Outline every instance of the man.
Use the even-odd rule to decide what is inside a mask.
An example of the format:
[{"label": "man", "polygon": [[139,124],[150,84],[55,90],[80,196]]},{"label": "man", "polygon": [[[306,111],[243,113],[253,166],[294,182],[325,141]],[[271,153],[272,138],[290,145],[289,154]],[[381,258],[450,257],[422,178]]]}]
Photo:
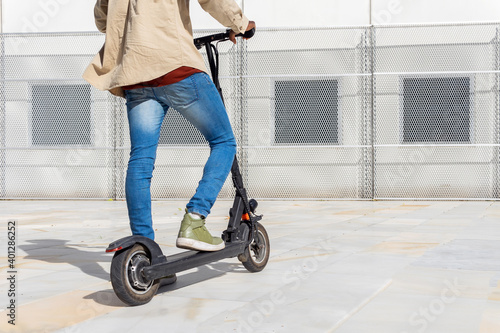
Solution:
[{"label": "man", "polygon": [[[196,127],[204,135],[210,146],[210,155],[205,165],[202,178],[194,195],[187,205],[176,243],[178,247],[202,251],[216,251],[225,248],[221,238],[212,236],[205,226],[205,221],[229,173],[236,151],[236,143],[226,111],[218,92],[208,75],[202,57],[194,45],[189,12],[189,0],[98,0],[94,11],[97,28],[106,35],[105,44],[84,73],[84,78],[98,89],[110,91],[114,95],[125,97],[130,131],[131,149],[125,184],[127,206],[132,233],[155,239],[152,224],[150,186],[162,121],[169,107],[174,108]],[[236,44],[235,34],[251,30],[256,24],[246,18],[234,0],[198,0],[203,9],[225,26],[232,29],[230,39]]]}]

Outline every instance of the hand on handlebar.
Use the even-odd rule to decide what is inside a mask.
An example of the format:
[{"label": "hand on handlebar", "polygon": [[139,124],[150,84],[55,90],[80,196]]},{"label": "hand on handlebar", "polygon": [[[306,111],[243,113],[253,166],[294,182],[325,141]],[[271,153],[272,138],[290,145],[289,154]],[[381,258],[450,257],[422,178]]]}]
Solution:
[{"label": "hand on handlebar", "polygon": [[[230,33],[229,38],[234,44],[238,43],[236,41],[236,34],[235,32],[231,30]],[[255,28],[256,26],[254,21],[249,21],[249,23],[246,29],[246,31],[248,31]],[[242,37],[245,39],[250,39],[248,38]]]}]

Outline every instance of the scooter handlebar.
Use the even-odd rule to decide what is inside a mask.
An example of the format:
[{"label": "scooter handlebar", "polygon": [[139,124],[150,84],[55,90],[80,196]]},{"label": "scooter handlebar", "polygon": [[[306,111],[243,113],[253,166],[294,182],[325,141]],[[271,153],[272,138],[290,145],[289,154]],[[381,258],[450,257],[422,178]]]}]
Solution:
[{"label": "scooter handlebar", "polygon": [[[194,39],[194,43],[198,49],[200,48],[207,43],[209,43],[217,41],[221,41],[229,39],[231,29],[229,29],[224,33],[220,33],[206,36]],[[247,31],[243,34],[237,34],[236,37],[251,38],[255,33],[255,28],[251,28],[253,29]]]},{"label": "scooter handlebar", "polygon": [[[249,38],[253,37],[253,36],[255,33],[255,28],[251,28],[253,29],[247,31],[243,34],[240,34],[242,33],[236,35],[236,37],[240,37]],[[227,32],[228,34],[230,30],[228,30]]]}]

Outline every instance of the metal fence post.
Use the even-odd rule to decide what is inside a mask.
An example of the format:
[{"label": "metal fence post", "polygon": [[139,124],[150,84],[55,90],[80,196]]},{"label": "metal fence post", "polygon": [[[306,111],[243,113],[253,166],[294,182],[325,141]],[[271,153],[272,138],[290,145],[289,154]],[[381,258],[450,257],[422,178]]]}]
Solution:
[{"label": "metal fence post", "polygon": [[[6,127],[5,86],[5,42],[4,35],[0,33],[0,101],[0,198],[6,197]],[[1,0],[0,2],[0,28],[1,26]]]},{"label": "metal fence post", "polygon": [[375,200],[375,192],[376,194],[375,183],[376,172],[375,163],[375,140],[376,136],[375,119],[376,116],[375,111],[376,106],[375,93],[375,60],[375,51],[376,43],[375,28],[372,24],[369,29],[370,29],[370,44],[369,48],[370,54],[370,75],[371,81],[370,91],[371,99],[370,108],[371,112],[370,123],[370,133],[371,155],[371,198]]},{"label": "metal fence post", "polygon": [[362,129],[362,167],[361,184],[359,194],[359,198],[368,199],[373,199],[373,157],[372,126],[371,122],[373,110],[372,95],[373,97],[372,82],[373,69],[372,66],[371,32],[372,26],[366,28],[361,38],[361,73],[366,75],[360,78],[362,85],[361,87],[363,96],[362,106],[363,112],[361,121]]},{"label": "metal fence post", "polygon": [[114,160],[113,171],[114,182],[113,183],[113,191],[114,201],[125,196],[125,191],[124,172],[125,168],[124,161],[125,160],[124,137],[125,134],[124,129],[124,117],[123,102],[120,97],[111,96],[114,113],[114,119],[113,129],[114,127],[113,140],[114,147],[113,156]]},{"label": "metal fence post", "polygon": [[[496,97],[495,102],[495,118],[496,140],[495,144],[500,144],[500,74],[496,72],[495,77],[495,85],[494,89]],[[495,170],[496,168],[494,183],[494,187],[493,196],[496,198],[500,198],[500,147],[496,147],[496,155],[495,162],[496,160]],[[494,40],[495,46],[495,62],[494,67],[496,71],[500,71],[500,25],[496,29],[496,35]]]}]

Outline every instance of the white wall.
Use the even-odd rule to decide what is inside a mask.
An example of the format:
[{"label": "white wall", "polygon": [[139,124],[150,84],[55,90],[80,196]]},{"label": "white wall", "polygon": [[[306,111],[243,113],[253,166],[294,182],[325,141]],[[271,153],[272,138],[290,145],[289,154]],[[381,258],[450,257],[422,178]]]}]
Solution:
[{"label": "white wall", "polygon": [[[500,1],[496,0],[307,0],[237,0],[237,4],[244,7],[246,15],[261,27],[293,27],[344,26],[377,24],[457,22],[500,21]],[[3,32],[12,32],[96,31],[93,19],[93,7],[96,0],[3,0]],[[196,0],[191,0],[193,28],[197,29],[210,28],[220,28],[219,24],[200,8]]]},{"label": "white wall", "polygon": [[373,24],[421,23],[461,22],[471,22],[500,21],[500,1],[496,0],[372,0],[372,20]]},{"label": "white wall", "polygon": [[48,32],[87,31],[92,31],[96,30],[93,19],[93,7],[96,0],[80,0],[76,1],[66,0],[3,0],[3,32],[9,33],[14,32]]},{"label": "white wall", "polygon": [[[3,0],[3,30],[7,33],[30,32],[58,32],[81,31],[96,31],[93,15],[93,10],[96,0],[80,0],[76,1],[66,0]],[[193,25],[195,29],[210,28],[217,28],[221,25],[209,15],[201,9],[196,0],[192,0],[191,3]],[[241,6],[242,0],[235,1]]]},{"label": "white wall", "polygon": [[258,26],[267,27],[316,27],[321,26],[325,27],[343,25],[365,25],[369,24],[369,0],[310,0],[306,1],[274,0],[248,0],[244,2],[245,14],[252,20],[256,21]]}]

